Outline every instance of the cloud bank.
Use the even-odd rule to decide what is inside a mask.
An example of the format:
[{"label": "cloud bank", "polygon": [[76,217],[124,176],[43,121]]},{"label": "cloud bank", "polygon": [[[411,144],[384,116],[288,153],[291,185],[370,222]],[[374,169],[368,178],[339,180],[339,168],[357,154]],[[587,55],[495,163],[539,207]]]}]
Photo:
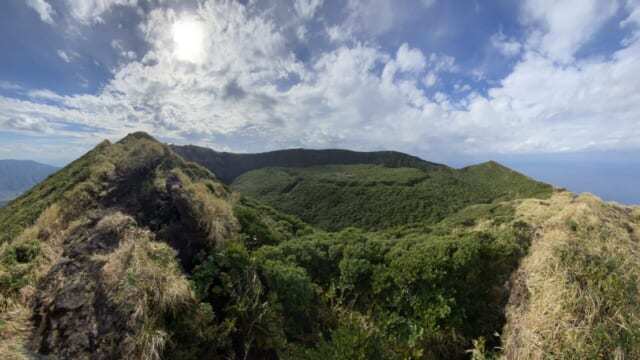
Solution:
[{"label": "cloud bank", "polygon": [[[526,0],[518,13],[524,34],[518,37],[498,32],[487,41],[488,46],[515,63],[507,75],[483,88],[457,80],[450,92],[437,87],[461,71],[460,60],[441,52],[417,47],[409,42],[400,42],[394,47],[381,47],[377,39],[393,29],[403,17],[393,1],[348,2],[335,21],[321,13],[328,5],[318,0],[297,0],[284,19],[275,15],[277,8],[259,8],[255,1],[245,5],[236,2],[211,0],[185,12],[170,6],[160,6],[146,13],[138,27],[149,49],[146,54],[123,56],[126,61],[113,72],[112,79],[96,94],[63,95],[44,89],[33,89],[22,97],[0,96],[0,130],[38,136],[73,138],[75,142],[90,144],[103,137],[117,138],[130,131],[143,130],[177,143],[196,143],[224,150],[257,151],[286,147],[344,147],[360,149],[396,149],[435,159],[488,154],[539,153],[640,148],[640,4],[636,1],[564,0],[560,1]],[[86,26],[105,21],[104,16],[115,6],[136,7],[136,0],[67,1],[73,17]],[[626,37],[605,55],[578,57],[578,53],[610,23],[625,31]],[[172,27],[185,21],[200,27],[202,40],[197,57],[181,56]],[[319,37],[318,50],[307,59],[299,57],[301,27]],[[53,11],[43,0],[27,2],[39,13],[42,21],[52,22]],[[426,1],[426,12],[437,8],[437,1]],[[62,50],[59,55],[66,62],[73,60]],[[122,51],[116,39],[113,46]]]}]

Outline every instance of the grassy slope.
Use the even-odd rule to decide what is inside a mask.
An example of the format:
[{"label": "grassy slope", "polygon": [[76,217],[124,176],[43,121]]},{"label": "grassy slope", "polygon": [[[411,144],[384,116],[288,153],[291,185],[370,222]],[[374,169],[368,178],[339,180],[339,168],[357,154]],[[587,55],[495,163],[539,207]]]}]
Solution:
[{"label": "grassy slope", "polygon": [[[58,322],[56,304],[64,304],[62,294],[92,294],[95,288],[104,289],[109,312],[123,327],[100,334],[98,341],[118,343],[112,350],[133,358],[197,359],[202,357],[308,359],[436,359],[467,358],[472,348],[476,357],[501,355],[494,347],[503,344],[507,356],[599,358],[614,354],[633,359],[640,353],[638,291],[637,235],[640,230],[640,210],[603,204],[595,199],[556,192],[549,198],[550,189],[490,163],[451,173],[364,166],[335,166],[304,169],[312,181],[308,191],[328,190],[315,200],[333,198],[330,209],[343,207],[340,196],[381,197],[380,207],[413,199],[417,188],[429,195],[463,206],[468,199],[487,201],[534,195],[547,199],[519,200],[446,208],[441,217],[410,218],[416,221],[373,232],[350,228],[333,233],[322,231],[250,199],[231,194],[208,171],[184,161],[144,134],[134,135],[116,144],[105,143],[0,211],[0,222],[11,230],[0,247],[0,356],[20,358],[37,329],[31,328],[32,309],[24,305],[35,299],[37,314],[53,317],[63,334],[73,330],[75,323]],[[298,169],[269,169],[263,179],[277,190]],[[65,314],[83,323],[94,308],[94,302],[75,298],[83,306]],[[200,241],[209,243],[193,256],[190,271],[186,272],[179,254]],[[62,352],[78,346],[65,337],[55,337]],[[394,208],[403,215],[416,208]],[[353,207],[368,210],[362,201]]]},{"label": "grassy slope", "polygon": [[[179,309],[187,311],[197,305],[173,246],[185,245],[176,241],[188,236],[188,247],[211,248],[217,243],[237,236],[237,222],[233,216],[230,194],[207,170],[186,162],[146,134],[135,133],[115,144],[105,142],[0,210],[0,223],[3,228],[0,250],[0,354],[4,358],[22,358],[31,356],[23,345],[30,340],[36,347],[65,358],[77,357],[92,351],[110,357],[156,358],[161,353],[171,327],[167,325],[165,317]],[[101,306],[96,308],[92,296],[100,298]],[[170,189],[166,184],[169,178],[177,185]],[[66,306],[66,301],[73,301],[72,312]],[[91,328],[103,329],[99,337]],[[109,294],[96,294],[98,288]],[[128,309],[138,309],[131,315]],[[85,347],[90,343],[94,344],[91,349]]]},{"label": "grassy slope", "polygon": [[295,214],[305,221],[325,229],[334,230],[352,226],[368,229],[380,229],[415,222],[436,222],[468,205],[529,197],[548,197],[551,193],[551,186],[534,181],[495,163],[486,163],[460,170],[442,169],[428,171],[412,168],[390,168],[374,165],[334,165],[304,168],[271,168],[252,171],[241,176],[231,185],[234,190],[264,202],[286,213]]},{"label": "grassy slope", "polygon": [[[100,346],[101,351],[120,351],[131,356],[194,358],[210,355],[259,358],[277,355],[282,358],[354,358],[343,351],[360,348],[357,344],[372,335],[377,340],[359,349],[355,357],[377,353],[382,344],[387,357],[401,358],[409,354],[442,357],[462,354],[473,338],[490,335],[500,328],[500,307],[493,304],[490,289],[508,276],[515,254],[522,253],[516,237],[474,234],[465,222],[455,234],[446,226],[438,230],[402,229],[392,233],[371,233],[349,230],[336,234],[317,231],[300,221],[247,198],[233,197],[206,171],[171,154],[165,147],[140,133],[115,144],[105,143],[1,210],[0,221],[9,229],[0,252],[0,290],[5,311],[1,312],[0,352],[11,357],[24,350],[20,344],[32,338],[51,339],[46,326],[29,327],[30,309],[23,305],[34,299],[38,318],[53,322],[67,333],[74,330],[56,315],[67,311],[55,307],[62,302],[58,297],[72,290],[80,307],[73,311],[78,330],[85,333],[85,322],[93,315],[92,288],[107,290],[106,305],[111,306],[117,320],[132,316],[124,333],[104,332],[98,340],[122,343],[121,350]],[[194,266],[186,289],[187,274],[181,271],[175,250],[186,243],[196,247],[201,238],[214,244],[190,259]],[[53,344],[61,356],[77,355],[81,345],[63,337]],[[483,276],[483,271],[496,275],[475,289],[464,286],[464,278]],[[413,181],[414,169],[398,169],[393,182]],[[390,174],[368,177],[372,183],[387,182]],[[404,265],[414,261],[416,273],[406,274]],[[440,267],[450,268],[451,276],[438,272]],[[486,299],[473,304],[463,301],[467,298]],[[143,309],[126,316],[128,307]],[[180,183],[169,195],[171,181]],[[395,286],[399,281],[405,284],[403,293]],[[359,319],[372,324],[372,328],[363,327]]]},{"label": "grassy slope", "polygon": [[526,200],[516,206],[517,218],[536,224],[536,236],[529,252],[512,280],[514,284],[507,312],[508,320],[503,336],[506,358],[530,359],[547,358],[567,358],[584,359],[607,358],[633,359],[640,358],[640,289],[637,282],[640,277],[640,208],[627,207],[603,203],[600,199],[588,194],[577,196],[567,192],[556,193],[549,201]]},{"label": "grassy slope", "polygon": [[0,212],[0,228],[5,229],[0,235],[0,243],[8,241],[14,238],[19,234],[27,227],[33,224],[41,213],[48,207],[62,199],[63,194],[79,183],[90,178],[92,169],[91,165],[96,163],[101,152],[111,145],[107,142],[103,142],[87,154],[51,176],[45,181],[37,185],[16,199],[6,205]]}]

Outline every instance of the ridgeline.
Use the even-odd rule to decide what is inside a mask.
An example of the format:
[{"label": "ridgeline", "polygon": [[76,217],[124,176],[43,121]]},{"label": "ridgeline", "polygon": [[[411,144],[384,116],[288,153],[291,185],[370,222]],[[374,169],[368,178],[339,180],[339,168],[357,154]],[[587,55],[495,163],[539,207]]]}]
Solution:
[{"label": "ridgeline", "polygon": [[0,209],[0,357],[8,359],[56,358],[91,359],[347,359],[640,358],[640,302],[638,297],[640,209],[606,204],[592,196],[559,191],[492,162],[457,170],[397,153],[324,152],[293,150],[255,159],[199,150],[196,157],[183,148],[166,146],[145,133],[134,133],[115,143],[105,142]]}]

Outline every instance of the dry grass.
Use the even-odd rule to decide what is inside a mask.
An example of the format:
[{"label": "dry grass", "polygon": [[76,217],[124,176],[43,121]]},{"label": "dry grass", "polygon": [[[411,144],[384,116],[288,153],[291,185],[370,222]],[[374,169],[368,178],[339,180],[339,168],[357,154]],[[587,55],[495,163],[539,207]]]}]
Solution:
[{"label": "dry grass", "polygon": [[[152,235],[147,231],[134,228],[122,229],[123,241],[115,251],[107,255],[97,257],[105,262],[102,271],[102,276],[108,290],[109,299],[123,309],[128,309],[131,313],[128,325],[135,330],[134,336],[124,342],[130,349],[126,351],[131,358],[144,359],[160,359],[168,337],[162,323],[162,317],[169,312],[175,313],[194,301],[194,295],[176,260],[176,252],[166,244],[153,241]],[[104,219],[105,225],[113,223],[117,229],[123,222],[119,219]],[[116,216],[122,218],[121,214]]]},{"label": "dry grass", "polygon": [[3,285],[0,289],[0,359],[24,359],[31,358],[25,345],[32,330],[30,319],[32,315],[30,305],[34,295],[37,282],[46,274],[54,263],[60,258],[62,250],[61,241],[75,225],[67,226],[62,219],[61,210],[56,204],[45,210],[34,225],[26,229],[12,243],[4,243],[0,248],[0,281]]},{"label": "dry grass", "polygon": [[[171,153],[168,147],[144,136],[134,134],[115,144],[105,142],[88,154],[25,196],[14,209],[15,217],[5,209],[2,221],[11,225],[11,231],[3,234],[0,246],[0,358],[21,358],[22,353],[27,354],[22,345],[31,330],[31,301],[38,283],[59,260],[63,250],[63,240],[78,227],[88,224],[86,214],[93,210],[100,210],[104,205],[101,200],[117,189],[117,185],[132,179],[147,178],[150,171],[155,175],[151,185],[165,191],[159,174],[165,174],[171,169],[180,168],[186,184],[185,191],[188,206],[207,234],[211,243],[216,244],[237,234],[238,225],[227,199],[229,193],[224,186],[209,179],[211,174],[196,166],[187,164]],[[110,232],[118,234],[121,241],[119,247],[109,255],[95,256],[104,264],[101,275],[111,301],[122,311],[130,314],[130,324],[135,334],[122,344],[122,348],[130,348],[129,358],[159,359],[169,336],[163,325],[163,316],[169,312],[176,313],[185,305],[191,305],[194,300],[190,285],[177,262],[175,251],[165,243],[156,242],[152,233],[137,228],[133,219],[120,213],[115,213],[103,218],[96,226],[96,232]]]},{"label": "dry grass", "polygon": [[524,200],[517,207],[517,217],[537,226],[536,236],[527,256],[514,276],[512,293],[507,312],[508,321],[503,333],[504,357],[510,359],[585,358],[602,358],[633,359],[640,358],[640,293],[635,281],[640,278],[640,250],[637,236],[640,232],[636,209],[631,210],[611,204],[606,204],[593,195],[585,194],[577,196],[567,192],[558,192],[548,200]]},{"label": "dry grass", "polygon": [[21,360],[32,359],[31,354],[26,345],[32,330],[30,321],[31,311],[27,306],[20,304],[14,304],[10,309],[0,312],[0,358],[10,360]]},{"label": "dry grass", "polygon": [[191,185],[190,189],[197,211],[202,215],[199,217],[200,225],[208,232],[209,241],[213,244],[221,243],[230,238],[238,229],[237,221],[233,215],[232,207],[229,202],[223,199],[212,196],[209,192],[207,186],[201,183]]},{"label": "dry grass", "polygon": [[207,238],[211,246],[215,246],[237,236],[239,229],[239,224],[233,213],[233,209],[230,198],[227,191],[223,188],[221,184],[208,180],[196,182],[191,181],[181,170],[175,170],[171,173],[179,178],[183,187],[182,190],[189,200],[187,203],[191,208],[192,215],[199,223],[200,228],[207,234]]}]

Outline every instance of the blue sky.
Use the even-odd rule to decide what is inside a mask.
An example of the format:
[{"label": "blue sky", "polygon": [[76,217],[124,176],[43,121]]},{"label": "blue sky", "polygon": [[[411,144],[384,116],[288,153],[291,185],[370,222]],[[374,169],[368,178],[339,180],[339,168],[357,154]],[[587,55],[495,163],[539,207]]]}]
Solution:
[{"label": "blue sky", "polygon": [[[115,140],[132,131],[144,130],[166,142],[198,144],[225,151],[252,152],[288,147],[328,148],[337,147],[364,150],[392,149],[411,153],[427,159],[459,166],[494,158],[542,179],[581,191],[591,190],[609,199],[640,203],[640,191],[634,191],[631,178],[640,174],[637,160],[640,150],[640,0],[496,0],[492,1],[396,0],[185,1],[155,0],[12,0],[0,2],[0,141],[0,158],[26,158],[61,165],[79,156],[104,138]],[[605,177],[599,184],[582,179],[595,173]]]}]

